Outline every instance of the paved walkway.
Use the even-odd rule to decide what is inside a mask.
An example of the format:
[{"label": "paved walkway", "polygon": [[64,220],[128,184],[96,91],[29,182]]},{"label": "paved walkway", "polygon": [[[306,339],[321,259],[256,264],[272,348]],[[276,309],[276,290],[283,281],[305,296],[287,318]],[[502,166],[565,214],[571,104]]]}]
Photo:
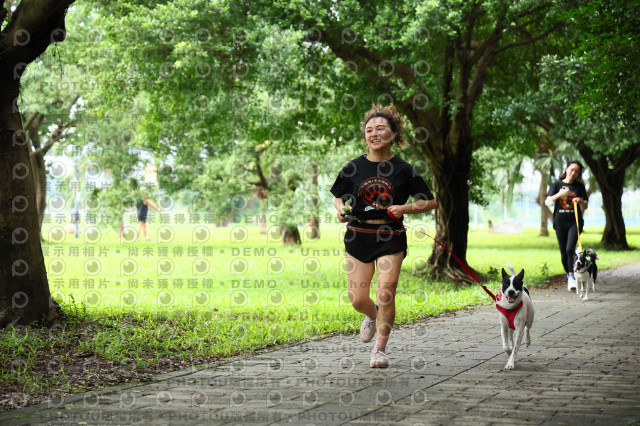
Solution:
[{"label": "paved walkway", "polygon": [[352,424],[357,425],[388,424],[396,425],[521,423],[534,424],[627,424],[640,422],[640,263],[600,272],[597,291],[589,302],[582,302],[565,288],[531,291],[535,309],[531,346],[521,348],[513,371],[502,370],[508,357],[501,350],[497,312],[491,305],[397,329],[388,347],[392,366],[385,370],[368,368],[370,344],[362,345],[355,335],[339,336],[272,351],[261,355],[234,359],[218,366],[175,373],[150,383],[126,386],[113,390],[71,397],[0,415],[0,424],[140,424],[203,425],[214,424],[247,425],[263,424],[298,425]]}]

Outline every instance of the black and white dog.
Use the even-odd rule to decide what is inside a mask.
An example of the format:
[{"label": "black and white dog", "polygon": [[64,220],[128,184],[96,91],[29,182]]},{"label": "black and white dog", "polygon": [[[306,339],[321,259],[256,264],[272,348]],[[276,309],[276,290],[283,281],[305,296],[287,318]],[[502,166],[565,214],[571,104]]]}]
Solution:
[{"label": "black and white dog", "polygon": [[530,346],[530,329],[532,325],[534,317],[533,303],[529,295],[529,291],[523,284],[524,270],[522,270],[517,275],[513,266],[508,264],[511,275],[507,274],[502,268],[502,288],[500,293],[496,297],[496,307],[500,312],[501,333],[503,349],[509,356],[508,361],[504,368],[508,370],[514,369],[515,363],[515,357],[524,336],[526,345]]},{"label": "black and white dog", "polygon": [[595,261],[598,257],[594,250],[588,249],[584,252],[575,253],[574,262],[574,275],[576,282],[576,294],[585,301],[589,301],[589,284],[591,284],[592,290],[595,293],[595,285],[597,277],[597,266]]}]

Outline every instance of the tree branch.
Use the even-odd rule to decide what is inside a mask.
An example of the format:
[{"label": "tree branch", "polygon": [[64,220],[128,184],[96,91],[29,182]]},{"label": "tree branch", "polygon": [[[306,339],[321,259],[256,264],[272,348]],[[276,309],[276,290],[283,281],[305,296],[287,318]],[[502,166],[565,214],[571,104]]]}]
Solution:
[{"label": "tree branch", "polygon": [[31,152],[30,155],[36,155],[40,154],[45,155],[55,143],[61,140],[65,139],[71,135],[71,132],[63,132],[64,129],[70,129],[75,128],[77,122],[73,121],[63,125],[60,121],[57,122],[57,128],[53,131],[49,140],[45,145]]},{"label": "tree branch", "polygon": [[259,181],[256,185],[263,188],[266,190],[270,189],[269,188],[269,183],[264,173],[260,164],[260,159],[259,155],[256,155],[256,171]]},{"label": "tree branch", "polygon": [[613,167],[613,173],[619,173],[625,171],[636,159],[640,157],[640,143],[635,143],[624,150],[618,157],[615,161],[612,161]]},{"label": "tree branch", "polygon": [[[345,62],[352,61],[356,63],[359,68],[372,70],[372,68],[378,69],[385,60],[370,50],[361,45],[352,46],[347,43],[343,43],[335,34],[343,34],[344,29],[337,27],[335,28],[328,28],[328,31],[321,30],[321,35],[322,39],[326,40],[329,48],[340,58]],[[406,64],[399,62],[387,61],[393,64],[394,69],[392,73],[383,74],[384,79],[395,86],[390,80],[393,75],[398,76],[406,88],[412,87],[416,82],[416,78],[413,70]],[[376,73],[372,73],[376,79],[380,76]],[[426,90],[421,85],[420,90]]]},{"label": "tree branch", "polygon": [[27,130],[30,128],[35,119],[42,115],[38,112],[35,112],[32,114],[31,115],[23,126],[24,129]]},{"label": "tree branch", "polygon": [[[376,70],[384,60],[373,52],[362,46],[351,47],[348,43],[343,43],[335,34],[342,34],[341,28],[337,27],[327,31],[320,29],[322,38],[336,56],[346,62],[354,62],[362,72],[368,73],[367,79],[372,82],[381,80]],[[416,96],[426,96],[431,99],[423,85],[418,83],[418,92],[408,99],[402,100],[394,98],[394,103],[402,106],[402,111],[414,125],[419,122],[430,126],[427,130],[432,134],[436,133],[439,112],[433,109],[419,110],[413,106],[418,105],[425,102]],[[394,72],[383,76],[388,92],[396,92],[401,89],[391,78],[395,74],[407,88],[413,87],[417,82],[415,74],[411,67],[403,63],[393,62]],[[428,121],[423,119],[428,115]]]},{"label": "tree branch", "polygon": [[550,121],[546,120],[542,120],[536,123],[536,124],[541,127],[546,131],[548,132],[552,130],[556,126]]},{"label": "tree branch", "polygon": [[0,40],[0,62],[4,78],[13,78],[15,65],[22,63],[28,64],[40,55],[52,43],[65,40],[65,25],[64,20],[67,8],[75,0],[23,0],[18,6],[13,15],[11,22],[2,30]]},{"label": "tree branch", "polygon": [[447,37],[444,55],[443,89],[443,107],[441,112],[440,125],[443,134],[447,134],[451,125],[451,116],[450,112],[451,94],[454,70],[454,58],[455,52],[452,41]]},{"label": "tree branch", "polygon": [[6,8],[2,8],[1,10],[0,8],[0,30],[2,29],[2,25],[8,13],[8,11]]},{"label": "tree branch", "polygon": [[537,36],[528,38],[529,39],[509,43],[496,49],[496,53],[499,53],[510,48],[525,45],[532,44],[540,40],[545,38],[559,27],[559,25],[554,25],[553,27],[544,32]]},{"label": "tree branch", "polygon": [[488,68],[497,54],[497,50],[492,46],[487,46],[487,47],[475,70],[471,79],[471,82],[467,91],[467,97],[468,101],[466,105],[466,113],[470,115],[475,105],[475,103],[482,91]]},{"label": "tree branch", "polygon": [[481,57],[483,57],[487,49],[491,46],[496,46],[498,42],[502,36],[503,29],[504,16],[497,19],[496,24],[493,31],[485,41],[481,42],[480,46],[475,50],[469,61],[470,65],[473,65],[479,61]]}]

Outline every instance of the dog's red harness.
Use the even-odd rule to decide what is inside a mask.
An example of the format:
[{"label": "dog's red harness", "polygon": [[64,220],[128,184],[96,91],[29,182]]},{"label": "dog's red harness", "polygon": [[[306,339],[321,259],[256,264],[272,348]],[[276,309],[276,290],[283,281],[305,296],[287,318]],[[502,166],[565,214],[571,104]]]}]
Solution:
[{"label": "dog's red harness", "polygon": [[[522,300],[516,307],[509,309],[503,307],[496,303],[496,307],[498,311],[502,313],[507,319],[509,323],[509,327],[515,330],[514,320],[521,307],[524,305]],[[502,297],[502,292],[499,292],[496,296],[496,302],[500,301]],[[528,305],[527,307],[527,311],[526,315],[528,316]]]}]

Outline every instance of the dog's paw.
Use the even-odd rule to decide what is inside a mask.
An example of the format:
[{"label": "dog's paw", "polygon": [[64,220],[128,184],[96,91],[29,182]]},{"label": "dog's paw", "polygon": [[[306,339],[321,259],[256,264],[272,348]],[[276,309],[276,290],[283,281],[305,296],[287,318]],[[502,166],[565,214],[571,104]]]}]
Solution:
[{"label": "dog's paw", "polygon": [[514,368],[514,364],[513,362],[509,362],[505,365],[504,369],[507,370],[513,370]]},{"label": "dog's paw", "polygon": [[582,300],[585,301],[589,301],[589,297],[585,295],[586,296],[582,297]]}]

